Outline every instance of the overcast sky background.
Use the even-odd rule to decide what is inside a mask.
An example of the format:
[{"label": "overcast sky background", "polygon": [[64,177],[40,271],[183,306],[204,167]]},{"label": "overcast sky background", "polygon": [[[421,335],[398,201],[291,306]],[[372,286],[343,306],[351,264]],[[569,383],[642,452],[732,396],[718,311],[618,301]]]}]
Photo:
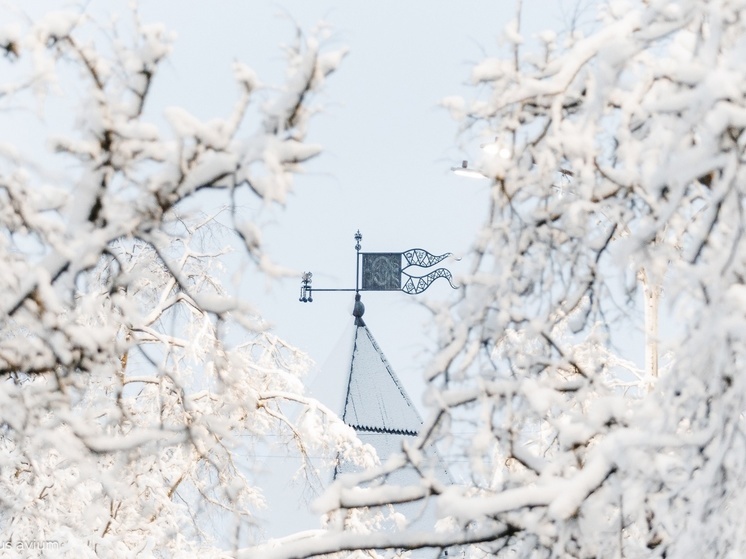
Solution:
[{"label": "overcast sky background", "polygon": [[[236,95],[228,65],[217,63],[219,52],[223,61],[238,58],[255,68],[264,82],[279,82],[284,62],[277,43],[293,40],[295,21],[306,31],[322,18],[334,26],[327,47],[350,49],[338,73],[332,76],[324,93],[316,101],[325,108],[314,120],[309,139],[324,146],[324,154],[307,166],[307,175],[300,177],[285,209],[267,208],[261,214],[269,254],[283,266],[314,272],[314,287],[355,287],[354,232],[361,230],[364,251],[401,251],[419,246],[434,253],[464,252],[484,215],[487,197],[486,181],[472,181],[451,175],[450,167],[466,156],[457,148],[456,127],[446,111],[437,107],[440,98],[462,91],[472,63],[481,59],[486,49],[494,49],[496,34],[514,12],[508,1],[491,5],[414,2],[402,5],[397,3],[251,2],[251,6],[225,2],[214,4],[191,2],[176,14],[154,4],[142,5],[144,14],[172,23],[179,35],[169,75],[169,98],[180,90],[189,92],[182,103],[201,116],[210,117],[218,107],[229,107]],[[321,366],[350,321],[352,293],[318,293],[311,304],[298,303],[299,278],[267,286],[263,278],[256,278],[246,296],[257,303],[280,335],[307,352]],[[366,320],[408,388],[420,380],[420,366],[431,344],[425,334],[427,317],[416,298],[399,293],[365,293]],[[446,282],[432,287],[424,297],[452,297]]]},{"label": "overcast sky background", "polygon": [[[298,270],[298,277],[277,282],[253,274],[243,279],[243,295],[273,324],[276,334],[309,354],[316,363],[307,384],[319,387],[338,387],[346,381],[337,356],[330,355],[352,323],[353,293],[317,293],[310,305],[298,302],[301,271],[313,271],[315,288],[355,287],[355,231],[363,233],[362,251],[395,252],[421,247],[437,255],[446,252],[465,255],[487,213],[489,181],[456,177],[449,168],[479,157],[479,144],[489,139],[458,134],[457,125],[438,101],[450,95],[479,96],[480,90],[469,85],[471,66],[488,56],[506,54],[508,47],[500,41],[501,30],[517,16],[514,0],[445,2],[441,0],[383,1],[372,2],[327,0],[178,1],[139,0],[139,11],[144,22],[162,22],[177,35],[172,54],[158,74],[149,103],[153,107],[180,106],[202,119],[225,117],[238,96],[230,62],[238,59],[254,69],[263,83],[282,84],[285,61],[279,44],[293,42],[297,26],[306,33],[322,20],[332,25],[324,45],[330,49],[347,48],[350,52],[314,103],[323,108],[312,123],[308,140],[323,145],[324,153],[306,166],[306,174],[296,178],[294,191],[285,208],[247,204],[247,217],[258,219],[265,236],[266,250],[279,265]],[[425,293],[416,297],[397,292],[363,293],[365,320],[415,404],[422,410],[423,369],[436,345],[430,315],[420,304],[425,298],[446,303],[457,295],[440,279]],[[547,27],[565,33],[577,15],[581,24],[593,20],[592,0],[523,0],[521,31],[528,40]],[[34,15],[63,3],[36,0],[12,7]],[[100,19],[110,4],[93,1],[83,4]],[[271,524],[269,534],[283,534],[304,526]],[[466,271],[466,262],[445,261],[456,277]],[[322,370],[323,363],[336,363],[334,369]]]},{"label": "overcast sky background", "polygon": [[[153,91],[155,106],[179,105],[201,118],[224,117],[237,97],[230,67],[231,60],[240,60],[254,69],[264,83],[281,83],[285,62],[278,44],[293,41],[296,24],[306,32],[322,19],[333,26],[325,45],[329,48],[349,48],[349,54],[315,102],[324,108],[312,123],[309,141],[323,145],[324,153],[306,167],[306,174],[298,178],[286,208],[247,208],[263,225],[267,250],[277,263],[301,271],[313,271],[315,288],[355,287],[354,233],[361,230],[363,251],[397,252],[416,247],[435,253],[465,254],[486,214],[489,182],[453,176],[450,167],[478,157],[481,138],[459,135],[456,124],[438,102],[449,95],[477,96],[479,90],[468,85],[471,67],[486,56],[506,53],[507,47],[500,42],[501,30],[517,15],[514,1],[417,1],[403,2],[275,1],[158,2],[142,0],[139,7],[145,21],[162,21],[178,34],[173,53]],[[310,354],[317,365],[309,377],[309,385],[330,387],[329,393],[336,393],[345,380],[339,357],[330,355],[351,323],[353,293],[317,293],[310,305],[298,302],[300,277],[269,284],[264,277],[250,277],[244,294],[274,325],[278,335]],[[412,296],[397,292],[363,293],[366,322],[416,405],[421,408],[422,371],[435,345],[430,315],[419,303],[425,298],[446,302],[456,295],[444,280],[438,280],[424,295]],[[523,0],[522,31],[528,39],[542,29],[568,30],[576,8],[590,2]],[[294,520],[292,527],[272,514],[268,532],[277,536],[305,526]],[[445,262],[456,276],[466,271],[464,262]],[[593,18],[590,9],[581,15],[582,21]],[[335,363],[333,370],[322,370],[323,363]]]},{"label": "overcast sky background", "polygon": [[[446,251],[464,255],[486,213],[489,181],[468,179],[452,175],[450,167],[478,156],[480,139],[457,135],[457,125],[438,104],[443,97],[456,94],[475,96],[478,90],[469,86],[470,67],[487,56],[506,52],[499,39],[502,29],[517,14],[514,1],[410,2],[268,1],[224,2],[179,1],[177,9],[174,3],[141,1],[140,8],[144,21],[162,21],[178,33],[173,54],[154,88],[155,104],[181,105],[203,119],[225,115],[237,96],[229,62],[238,59],[253,67],[265,83],[280,83],[285,64],[278,44],[293,41],[295,23],[306,32],[322,19],[334,27],[325,44],[330,48],[349,47],[349,54],[316,103],[324,108],[312,124],[309,140],[324,146],[324,154],[306,166],[307,174],[298,178],[286,208],[264,208],[259,216],[269,254],[282,266],[314,272],[314,287],[355,287],[354,232],[361,230],[363,251],[397,252],[418,246],[438,255]],[[274,325],[277,333],[309,354],[321,366],[351,319],[352,293],[317,293],[312,304],[298,303],[299,278],[270,284],[263,278],[252,278],[246,295]],[[433,346],[428,314],[417,302],[423,298],[446,300],[454,295],[442,279],[421,296],[398,293],[363,293],[367,323],[417,403],[422,364]],[[568,29],[577,2],[524,0],[522,25],[527,38],[544,28]],[[455,275],[466,269],[460,263],[448,262]]]}]

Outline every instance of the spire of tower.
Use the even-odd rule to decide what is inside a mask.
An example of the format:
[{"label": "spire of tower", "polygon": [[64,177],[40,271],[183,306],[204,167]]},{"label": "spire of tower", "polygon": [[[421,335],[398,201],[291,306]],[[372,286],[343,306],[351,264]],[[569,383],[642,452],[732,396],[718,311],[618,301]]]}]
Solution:
[{"label": "spire of tower", "polygon": [[[362,313],[355,315],[355,328],[352,354],[342,417],[343,421],[359,432],[383,433],[416,436],[419,432],[422,421],[415,407],[368,328],[362,320]],[[355,306],[356,312],[362,306],[358,294]]]}]

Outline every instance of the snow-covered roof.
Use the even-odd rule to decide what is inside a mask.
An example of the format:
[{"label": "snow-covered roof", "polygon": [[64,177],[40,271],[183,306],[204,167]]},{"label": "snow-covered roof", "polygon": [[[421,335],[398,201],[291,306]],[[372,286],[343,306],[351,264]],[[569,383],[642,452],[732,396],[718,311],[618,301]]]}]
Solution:
[{"label": "snow-covered roof", "polygon": [[358,319],[355,327],[352,356],[348,373],[347,386],[342,417],[345,423],[355,428],[358,432],[417,435],[422,425],[422,421],[412,402],[364,322]]},{"label": "snow-covered roof", "polygon": [[[347,364],[346,392],[343,400],[342,419],[348,425],[354,428],[362,442],[373,446],[380,460],[384,463],[392,454],[401,452],[403,442],[419,435],[423,422],[418,412],[362,318],[365,309],[359,301],[353,312],[355,318],[352,336],[352,351]],[[442,483],[451,483],[451,479],[434,446],[429,445],[424,450],[427,464]],[[421,473],[410,467],[405,467],[387,478],[390,483],[404,485],[417,482]],[[422,512],[419,508],[410,510],[407,505],[401,505],[396,509],[410,517],[423,519]],[[343,472],[356,471],[356,467],[343,461],[335,467],[334,477]],[[421,556],[416,552],[413,557]]]}]

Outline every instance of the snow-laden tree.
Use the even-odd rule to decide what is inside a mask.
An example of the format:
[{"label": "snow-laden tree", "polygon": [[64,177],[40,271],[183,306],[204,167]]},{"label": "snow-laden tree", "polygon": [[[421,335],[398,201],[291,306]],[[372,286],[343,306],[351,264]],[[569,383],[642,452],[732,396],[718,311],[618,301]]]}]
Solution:
[{"label": "snow-laden tree", "polygon": [[[423,533],[406,530],[359,535],[333,530],[274,549],[246,549],[241,557],[303,557],[350,549],[444,547],[454,557],[705,557],[746,557],[746,278],[746,157],[746,3],[740,0],[647,0],[605,2],[592,33],[562,36],[546,31],[530,42],[514,21],[503,33],[506,56],[485,59],[473,68],[472,78],[480,93],[477,99],[448,98],[444,103],[461,121],[464,133],[489,149],[476,166],[489,180],[489,217],[474,242],[471,266],[456,304],[433,308],[441,349],[426,369],[430,417],[417,445],[373,472],[337,481],[316,506],[334,516],[363,507],[407,501],[433,501],[441,519],[437,527]],[[446,488],[424,468],[419,483],[401,487],[360,485],[409,464],[419,465],[422,448],[438,440],[459,482]],[[644,347],[648,346],[645,367],[634,366]],[[656,329],[657,297],[661,304],[662,327]]]},{"label": "snow-laden tree", "polygon": [[[316,93],[345,53],[320,48],[319,40],[300,34],[287,48],[286,82],[266,87],[247,66],[235,61],[236,103],[206,122],[179,108],[152,106],[148,102],[161,66],[171,50],[172,37],[161,25],[143,24],[133,12],[115,23],[78,11],[52,13],[39,19],[7,15],[0,30],[2,81],[0,88],[0,260],[0,538],[4,554],[78,557],[217,556],[249,541],[264,498],[253,477],[252,456],[268,435],[296,446],[302,458],[310,451],[370,460],[350,429],[321,405],[304,396],[301,379],[307,358],[271,333],[259,314],[235,292],[221,267],[221,255],[233,249],[231,264],[247,274],[277,273],[262,247],[259,227],[238,211],[238,201],[283,202],[300,165],[321,151],[305,140]],[[207,191],[213,207],[226,206],[214,214],[195,211],[205,204]]]}]

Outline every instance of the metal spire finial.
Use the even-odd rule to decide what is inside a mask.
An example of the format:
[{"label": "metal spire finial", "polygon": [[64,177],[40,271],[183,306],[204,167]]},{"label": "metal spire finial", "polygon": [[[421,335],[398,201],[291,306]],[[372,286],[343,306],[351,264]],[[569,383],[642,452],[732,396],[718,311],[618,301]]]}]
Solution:
[{"label": "metal spire finial", "polygon": [[355,318],[355,324],[358,326],[364,326],[365,324],[362,318],[365,311],[365,307],[361,300],[361,297],[359,293],[356,293],[355,298],[355,302],[352,313]]}]

